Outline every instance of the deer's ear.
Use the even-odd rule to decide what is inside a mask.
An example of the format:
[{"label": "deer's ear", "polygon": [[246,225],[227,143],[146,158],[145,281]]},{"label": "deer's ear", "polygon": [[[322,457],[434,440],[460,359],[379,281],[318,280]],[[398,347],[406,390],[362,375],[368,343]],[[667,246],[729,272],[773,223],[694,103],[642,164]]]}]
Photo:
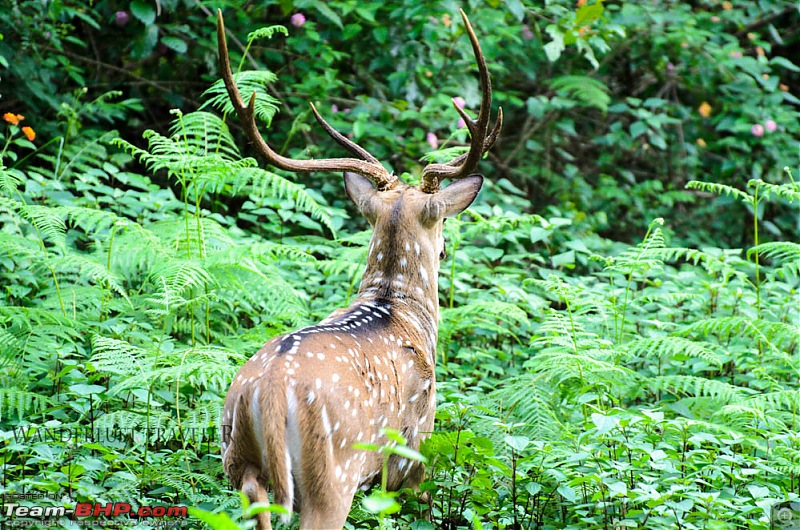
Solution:
[{"label": "deer's ear", "polygon": [[379,199],[377,195],[378,193],[371,180],[359,174],[348,172],[344,172],[345,189],[348,196],[358,209],[367,219],[370,223],[374,223],[377,216],[377,210]]},{"label": "deer's ear", "polygon": [[440,191],[432,195],[423,211],[423,223],[433,223],[441,219],[454,216],[465,210],[474,200],[482,187],[483,177],[480,175],[471,175],[462,179],[456,180]]}]

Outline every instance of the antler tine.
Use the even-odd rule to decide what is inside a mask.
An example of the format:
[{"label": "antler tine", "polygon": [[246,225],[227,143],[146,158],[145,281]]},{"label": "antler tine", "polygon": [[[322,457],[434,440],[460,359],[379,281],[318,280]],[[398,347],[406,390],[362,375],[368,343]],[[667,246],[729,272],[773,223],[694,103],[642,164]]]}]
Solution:
[{"label": "antler tine", "polygon": [[[493,128],[486,139],[483,146],[482,154],[487,152],[493,146],[497,139],[502,128],[503,122],[503,113],[502,108],[498,108],[498,115]],[[467,158],[470,153],[465,153],[460,155],[454,159],[447,162],[443,165],[450,166],[460,166]]]},{"label": "antler tine", "polygon": [[294,160],[278,154],[265,142],[258,129],[255,117],[255,107],[256,95],[254,91],[246,107],[235,83],[230,65],[223,18],[221,10],[217,12],[217,35],[220,71],[230,99],[235,110],[244,127],[246,134],[269,164],[291,172],[310,172],[314,171],[351,172],[359,174],[373,181],[380,191],[394,188],[398,182],[397,177],[388,172],[377,160],[365,150],[336,131],[320,117],[312,105],[315,116],[329,135],[336,141],[361,158],[340,158],[301,160]]},{"label": "antler tine", "polygon": [[420,189],[427,193],[433,193],[438,190],[442,180],[446,178],[455,179],[462,178],[470,174],[476,167],[481,157],[495,142],[502,126],[502,109],[498,115],[498,120],[487,138],[491,109],[491,83],[485,59],[474,31],[464,11],[460,10],[463,21],[475,55],[478,66],[482,97],[478,118],[474,120],[454,103],[457,111],[464,120],[471,136],[470,149],[467,153],[445,164],[431,164],[424,168],[421,179]]},{"label": "antler tine", "polygon": [[362,159],[375,164],[379,164],[378,160],[363,148],[340,133],[324,120],[317,110],[313,103],[309,103],[313,114],[317,121],[332,139],[358,157]]}]

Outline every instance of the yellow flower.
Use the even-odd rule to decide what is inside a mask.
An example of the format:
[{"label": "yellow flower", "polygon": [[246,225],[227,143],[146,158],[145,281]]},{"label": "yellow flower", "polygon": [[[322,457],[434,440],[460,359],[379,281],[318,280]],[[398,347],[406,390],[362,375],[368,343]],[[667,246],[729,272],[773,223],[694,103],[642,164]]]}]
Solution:
[{"label": "yellow flower", "polygon": [[707,144],[704,139],[700,138],[699,137],[696,141],[697,145],[701,147],[706,147],[707,145]]},{"label": "yellow flower", "polygon": [[722,4],[724,10],[727,11],[734,9],[733,8],[733,6],[731,2],[729,1],[724,1]]},{"label": "yellow flower", "polygon": [[25,136],[26,136],[29,141],[33,141],[35,139],[36,135],[35,131],[30,127],[26,126],[21,128],[21,130]]},{"label": "yellow flower", "polygon": [[24,120],[24,116],[8,112],[3,115],[3,119],[7,122],[13,125],[18,125],[19,122]]},{"label": "yellow flower", "polygon": [[702,117],[706,118],[711,114],[712,108],[709,103],[704,101],[698,108],[698,112]]}]

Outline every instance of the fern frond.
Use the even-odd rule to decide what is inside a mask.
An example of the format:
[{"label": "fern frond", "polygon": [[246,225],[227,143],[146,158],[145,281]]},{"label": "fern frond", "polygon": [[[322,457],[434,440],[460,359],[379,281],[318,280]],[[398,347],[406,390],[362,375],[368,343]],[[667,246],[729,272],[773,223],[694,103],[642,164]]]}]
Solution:
[{"label": "fern frond", "polygon": [[766,199],[773,195],[784,199],[790,202],[796,201],[800,202],[800,185],[794,182],[781,184],[772,184],[759,179],[751,179],[747,184],[749,188],[754,188],[758,190],[760,197]]},{"label": "fern frond", "polygon": [[448,342],[455,333],[478,328],[482,328],[499,336],[508,335],[518,342],[520,340],[517,331],[525,325],[528,319],[526,313],[515,305],[509,303],[497,301],[488,302],[480,301],[453,308],[446,308],[441,311],[442,321],[440,325],[440,335],[443,339],[439,342]]},{"label": "fern frond", "polygon": [[686,184],[686,189],[695,189],[718,195],[724,195],[731,196],[745,203],[750,203],[754,200],[752,196],[732,186],[719,183],[698,181],[691,181]]},{"label": "fern frond", "polygon": [[728,403],[733,402],[740,402],[747,396],[756,392],[752,390],[724,382],[700,377],[684,375],[662,375],[642,380],[641,387],[653,393],[664,392],[672,394],[678,397],[709,397],[716,398]]},{"label": "fern frond", "polygon": [[260,197],[273,197],[285,200],[292,200],[298,210],[306,213],[327,227],[335,237],[336,231],[329,214],[307,191],[304,187],[289,180],[275,173],[255,167],[248,167],[239,172],[240,176],[250,182],[252,187],[252,193]]},{"label": "fern frond", "polygon": [[565,427],[558,419],[554,401],[555,394],[552,388],[545,386],[539,377],[527,374],[507,380],[491,392],[485,398],[480,400],[487,408],[503,419],[505,423],[523,423],[519,428],[519,433],[536,440],[562,440]]},{"label": "fern frond", "polygon": [[66,227],[63,217],[63,213],[61,209],[52,207],[34,204],[21,204],[18,206],[20,214],[32,224],[43,239],[48,241],[63,249],[66,245]]},{"label": "fern frond", "polygon": [[681,361],[685,358],[700,358],[712,366],[721,367],[722,363],[715,352],[702,343],[695,342],[681,337],[665,336],[653,338],[642,338],[631,341],[627,345],[627,352],[628,356],[669,358]]},{"label": "fern frond", "polygon": [[795,275],[800,275],[800,244],[788,241],[778,241],[774,242],[763,243],[751,248],[747,252],[747,257],[752,260],[755,254],[782,264],[781,268]]},{"label": "fern frond", "polygon": [[551,87],[558,93],[563,96],[570,97],[586,106],[595,107],[603,112],[607,111],[610,102],[609,89],[605,84],[595,78],[579,75],[568,75],[555,78],[551,81]]},{"label": "fern frond", "polygon": [[0,390],[0,421],[8,421],[14,412],[17,419],[29,418],[35,414],[41,412],[51,405],[51,401],[48,397],[36,392],[29,391],[14,387],[2,387]]},{"label": "fern frond", "polygon": [[[250,70],[233,73],[234,81],[246,104],[249,104],[250,99],[255,93],[255,116],[269,127],[274,116],[278,109],[278,101],[267,92],[267,84],[277,81],[277,75],[267,70],[254,71]],[[209,98],[201,109],[209,105],[226,115],[235,114],[235,110],[230,102],[227,90],[222,79],[215,82],[212,86],[203,93],[203,97]]]}]

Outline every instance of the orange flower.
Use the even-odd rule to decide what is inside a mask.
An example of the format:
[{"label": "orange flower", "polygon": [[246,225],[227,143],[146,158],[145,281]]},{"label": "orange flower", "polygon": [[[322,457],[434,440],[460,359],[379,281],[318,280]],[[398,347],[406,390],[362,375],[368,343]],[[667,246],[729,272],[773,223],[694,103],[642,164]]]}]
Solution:
[{"label": "orange flower", "polygon": [[706,148],[707,144],[703,138],[698,138],[696,141],[697,145],[704,148],[705,146]]},{"label": "orange flower", "polygon": [[35,131],[30,127],[26,126],[21,128],[21,130],[25,136],[26,136],[29,141],[33,141],[35,139],[36,135]]},{"label": "orange flower", "polygon": [[698,108],[698,112],[702,117],[706,118],[711,114],[712,108],[709,103],[704,101]]},{"label": "orange flower", "polygon": [[19,122],[24,120],[24,116],[19,114],[15,114],[8,112],[3,115],[3,119],[7,122],[13,125],[18,125]]}]

